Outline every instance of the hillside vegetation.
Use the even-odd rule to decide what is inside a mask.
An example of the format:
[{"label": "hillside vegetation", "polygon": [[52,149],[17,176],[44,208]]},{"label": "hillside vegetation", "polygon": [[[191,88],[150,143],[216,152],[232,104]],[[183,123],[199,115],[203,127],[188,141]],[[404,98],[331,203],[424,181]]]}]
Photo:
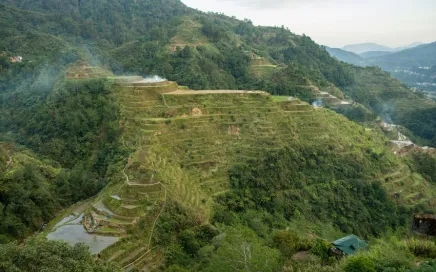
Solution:
[{"label": "hillside vegetation", "polygon": [[[23,55],[25,62],[12,64],[4,59],[1,72],[3,90],[29,87],[23,79],[38,78],[42,67],[49,63],[55,73],[67,63],[79,59],[86,59],[92,64],[104,64],[117,73],[157,74],[195,89],[261,89],[275,94],[294,95],[309,101],[313,94],[303,86],[314,85],[321,89],[333,84],[357,101],[369,91],[367,82],[361,83],[359,69],[337,61],[307,36],[298,36],[283,28],[254,26],[249,20],[241,21],[218,14],[205,14],[188,8],[178,1],[139,1],[127,4],[120,0],[102,1],[83,1],[79,6],[77,1],[64,2],[52,1],[5,1],[2,10],[1,30],[4,38],[1,42],[0,49],[12,55]],[[379,96],[377,105],[370,105],[370,109],[380,115],[379,109],[385,104],[395,103],[410,96],[414,97],[411,103],[419,105],[425,101],[405,87],[398,84],[385,86],[396,91],[388,98]],[[432,144],[433,139],[399,116],[397,110],[390,112],[393,122],[403,125],[422,138],[424,144]],[[391,80],[386,74],[375,83],[379,86],[384,86]],[[419,127],[429,125],[420,118],[416,118]],[[18,42],[18,37],[30,42]],[[371,74],[373,70],[369,69],[365,72]],[[288,72],[284,67],[290,67]]]},{"label": "hillside vegetation", "polygon": [[406,83],[411,87],[424,92],[431,98],[434,98],[434,93],[436,89],[435,76],[436,59],[434,58],[436,50],[436,42],[431,43],[409,48],[404,48],[399,51],[394,52],[382,51],[371,51],[358,55],[341,49],[333,48],[326,48],[330,55],[344,62],[360,66],[377,66],[388,72],[394,77]]},{"label": "hillside vegetation", "polygon": [[[282,264],[278,246],[268,245],[261,240],[273,237],[274,231],[290,227],[299,233],[293,239],[308,239],[311,231],[322,238],[335,237],[341,232],[354,232],[365,237],[382,235],[387,228],[400,229],[408,223],[412,211],[430,211],[434,206],[433,200],[434,192],[431,185],[392,154],[387,139],[373,131],[368,131],[334,112],[322,109],[317,110],[302,101],[274,98],[263,92],[235,91],[188,91],[171,81],[151,84],[129,82],[129,77],[115,78],[113,92],[120,109],[121,138],[119,142],[131,152],[123,165],[117,164],[118,171],[110,179],[114,181],[100,193],[88,210],[89,214],[114,227],[94,226],[93,233],[121,236],[121,240],[101,253],[101,257],[119,263],[126,268],[130,267],[145,268],[151,266],[184,267],[190,270],[202,270],[196,265],[200,262],[212,271],[216,271],[216,262],[240,239],[246,239],[270,254],[274,264],[261,268],[273,271]],[[221,233],[237,236],[228,241],[229,245],[214,246],[213,238]],[[315,241],[309,239],[301,248],[313,248]],[[306,225],[307,231],[299,230],[300,224]],[[204,250],[209,250],[209,257],[202,256]],[[291,250],[296,254],[298,247]],[[160,249],[150,250],[158,245]],[[332,226],[322,229],[322,225]]]},{"label": "hillside vegetation", "polygon": [[[409,230],[414,213],[434,213],[436,208],[432,155],[411,154],[403,157],[394,154],[391,142],[377,129],[366,128],[348,119],[344,115],[362,123],[373,121],[380,115],[408,128],[415,141],[436,146],[435,105],[377,68],[362,68],[339,62],[307,36],[299,36],[282,27],[256,27],[249,19],[242,21],[219,14],[206,14],[189,8],[176,0],[98,0],[94,1],[28,0],[5,0],[0,5],[0,81],[0,243],[15,241],[1,246],[0,271],[68,271],[116,271],[120,269],[147,271],[353,271],[365,267],[367,271],[430,271],[435,267],[436,245],[434,238],[415,235]],[[94,243],[103,237],[115,241],[91,256],[82,245],[72,246],[43,238],[74,224]],[[369,249],[349,258],[339,258],[329,255],[330,242],[353,232],[370,243]],[[327,108],[314,108],[310,103],[319,99],[350,102],[334,109],[342,115]],[[151,82],[134,75],[166,77]],[[11,56],[23,56],[23,62],[11,62]],[[75,238],[75,232],[65,231],[64,235]]]},{"label": "hillside vegetation", "polygon": [[[44,224],[51,220],[57,211],[79,201],[95,195],[107,183],[106,172],[113,159],[122,154],[122,148],[116,141],[120,134],[118,110],[103,79],[99,80],[76,82],[63,81],[49,94],[33,93],[24,91],[4,94],[8,99],[8,106],[2,105],[2,140],[7,141],[13,140],[34,150],[37,154],[30,152],[26,148],[4,143],[1,144],[2,164],[0,181],[3,186],[0,193],[2,216],[0,232],[3,241],[13,238],[24,238],[34,231],[42,228]],[[15,108],[24,109],[19,111],[11,111]]]},{"label": "hillside vegetation", "polygon": [[337,48],[332,48],[326,47],[327,52],[332,56],[341,61],[352,64],[358,65],[363,63],[364,62],[364,58],[361,56],[355,53],[344,50]]}]

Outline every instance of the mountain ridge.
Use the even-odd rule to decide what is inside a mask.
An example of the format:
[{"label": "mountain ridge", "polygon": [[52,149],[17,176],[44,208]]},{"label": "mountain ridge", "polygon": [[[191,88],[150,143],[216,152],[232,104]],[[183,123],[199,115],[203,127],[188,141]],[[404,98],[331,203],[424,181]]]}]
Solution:
[{"label": "mountain ridge", "polygon": [[415,42],[413,43],[405,46],[395,47],[391,47],[374,43],[363,43],[347,45],[341,48],[343,50],[351,52],[359,55],[370,52],[395,52],[416,47],[425,44],[421,42]]},{"label": "mountain ridge", "polygon": [[349,63],[354,64],[358,64],[364,61],[364,59],[361,55],[338,48],[334,48],[326,47],[327,52],[331,55],[339,60]]},{"label": "mountain ridge", "polygon": [[358,54],[362,57],[366,59],[369,58],[376,57],[380,57],[386,55],[391,54],[394,52],[386,51],[367,51],[369,52],[365,52],[360,54]]},{"label": "mountain ridge", "polygon": [[436,58],[434,57],[436,52],[436,42],[422,45],[416,47],[403,50],[402,51],[378,57],[367,58],[367,65],[372,65],[377,64],[382,68],[387,70],[391,70],[403,68],[408,68],[414,66],[432,66],[436,64]]},{"label": "mountain ridge", "polygon": [[374,43],[361,43],[359,44],[355,44],[347,45],[341,48],[343,50],[355,53],[355,54],[359,54],[364,53],[370,51],[392,51],[393,49],[387,46],[381,45]]}]

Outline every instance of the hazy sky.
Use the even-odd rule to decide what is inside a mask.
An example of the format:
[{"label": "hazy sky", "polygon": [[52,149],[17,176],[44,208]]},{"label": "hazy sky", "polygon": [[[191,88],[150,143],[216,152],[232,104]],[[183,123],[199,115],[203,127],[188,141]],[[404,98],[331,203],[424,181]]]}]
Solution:
[{"label": "hazy sky", "polygon": [[308,35],[318,43],[333,47],[341,47],[348,44],[368,42],[373,42],[393,47],[407,45],[414,42],[429,42],[436,41],[436,0],[182,0],[186,5],[204,11],[221,12],[239,19],[250,18],[256,25],[285,26],[295,33]]}]

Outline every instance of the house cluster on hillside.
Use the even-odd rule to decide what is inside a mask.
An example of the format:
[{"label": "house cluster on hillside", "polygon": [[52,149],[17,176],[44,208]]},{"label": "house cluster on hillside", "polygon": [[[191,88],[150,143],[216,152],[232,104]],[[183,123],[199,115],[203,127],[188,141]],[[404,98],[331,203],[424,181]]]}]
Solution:
[{"label": "house cluster on hillside", "polygon": [[12,56],[9,58],[11,63],[18,63],[22,62],[23,58],[20,56]]},{"label": "house cluster on hillside", "polygon": [[[10,62],[13,63],[21,63],[23,61],[23,57],[21,56],[10,56],[9,59]],[[6,58],[9,54],[7,53],[9,52],[4,51],[0,52],[0,56],[5,56]]]}]

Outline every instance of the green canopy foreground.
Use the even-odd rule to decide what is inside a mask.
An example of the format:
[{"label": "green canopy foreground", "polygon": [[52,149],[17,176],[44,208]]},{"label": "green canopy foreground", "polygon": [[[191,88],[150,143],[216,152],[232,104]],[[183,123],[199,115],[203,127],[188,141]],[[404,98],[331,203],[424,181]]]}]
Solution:
[{"label": "green canopy foreground", "polygon": [[366,248],[367,246],[366,242],[364,240],[360,240],[357,236],[353,235],[350,235],[335,241],[332,244],[347,255],[352,255],[356,253],[359,249]]}]

